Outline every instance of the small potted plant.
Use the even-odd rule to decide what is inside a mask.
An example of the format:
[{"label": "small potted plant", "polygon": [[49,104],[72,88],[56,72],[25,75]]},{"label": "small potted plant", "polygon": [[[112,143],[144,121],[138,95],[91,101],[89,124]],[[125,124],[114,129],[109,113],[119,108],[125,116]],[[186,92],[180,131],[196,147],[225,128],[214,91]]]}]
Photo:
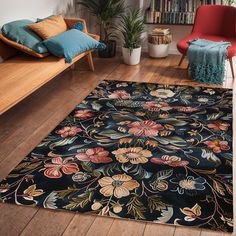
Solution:
[{"label": "small potted plant", "polygon": [[136,65],[140,63],[141,53],[141,42],[142,34],[144,30],[144,18],[140,9],[129,9],[126,14],[122,15],[120,30],[123,36],[123,44],[122,51],[124,63],[130,65]]},{"label": "small potted plant", "polygon": [[77,3],[82,5],[87,8],[90,13],[97,18],[100,31],[101,42],[102,42],[107,45],[106,49],[98,51],[99,56],[103,58],[107,58],[114,57],[116,53],[116,40],[115,42],[117,24],[119,23],[119,19],[124,12],[125,8],[124,4],[124,0],[81,0]]}]

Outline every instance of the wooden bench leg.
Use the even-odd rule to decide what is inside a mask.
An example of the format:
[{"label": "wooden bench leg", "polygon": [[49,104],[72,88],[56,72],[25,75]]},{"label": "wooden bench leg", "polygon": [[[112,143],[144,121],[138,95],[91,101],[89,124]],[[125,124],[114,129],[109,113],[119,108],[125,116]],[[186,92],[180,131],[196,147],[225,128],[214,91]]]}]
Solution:
[{"label": "wooden bench leg", "polygon": [[230,58],[229,60],[232,74],[232,78],[235,79],[234,68],[233,62],[233,58]]},{"label": "wooden bench leg", "polygon": [[87,58],[90,70],[93,71],[95,70],[93,61],[92,54],[90,51],[87,56]]},{"label": "wooden bench leg", "polygon": [[185,55],[182,55],[182,56],[178,65],[178,66],[182,66],[181,65],[185,57]]}]

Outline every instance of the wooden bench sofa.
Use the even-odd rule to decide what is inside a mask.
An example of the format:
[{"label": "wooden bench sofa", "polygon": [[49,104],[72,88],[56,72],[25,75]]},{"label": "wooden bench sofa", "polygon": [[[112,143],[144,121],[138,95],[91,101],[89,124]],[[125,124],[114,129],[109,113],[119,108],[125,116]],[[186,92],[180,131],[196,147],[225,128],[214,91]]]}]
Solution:
[{"label": "wooden bench sofa", "polygon": [[[94,72],[94,66],[92,56],[92,51],[88,51],[76,56],[70,64],[66,63],[64,58],[57,58],[53,56],[49,56],[45,58],[41,59],[36,58],[29,56],[25,54],[21,54],[12,48],[8,46],[2,42],[0,42],[0,55],[4,60],[0,65],[0,115],[21,101],[28,96],[69,67],[73,68],[75,62],[84,57],[87,57],[90,69]],[[81,19],[65,19],[66,23],[70,29],[76,22],[81,21],[84,26],[84,32],[88,33],[85,20]],[[89,35],[98,40],[100,36],[91,34]]]}]

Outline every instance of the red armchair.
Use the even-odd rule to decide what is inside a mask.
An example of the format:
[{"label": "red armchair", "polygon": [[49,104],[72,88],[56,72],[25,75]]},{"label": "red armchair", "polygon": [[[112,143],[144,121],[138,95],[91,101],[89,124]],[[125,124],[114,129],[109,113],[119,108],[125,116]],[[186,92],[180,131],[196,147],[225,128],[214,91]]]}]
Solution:
[{"label": "red armchair", "polygon": [[177,47],[179,51],[183,55],[179,63],[179,67],[181,65],[187,53],[189,46],[188,41],[194,39],[205,39],[213,41],[226,41],[231,42],[232,46],[228,48],[228,59],[229,59],[233,77],[234,79],[234,69],[233,62],[232,58],[236,55],[236,8],[231,6],[217,5],[206,5],[198,8],[196,13],[195,22],[193,28],[192,33],[178,42]]}]

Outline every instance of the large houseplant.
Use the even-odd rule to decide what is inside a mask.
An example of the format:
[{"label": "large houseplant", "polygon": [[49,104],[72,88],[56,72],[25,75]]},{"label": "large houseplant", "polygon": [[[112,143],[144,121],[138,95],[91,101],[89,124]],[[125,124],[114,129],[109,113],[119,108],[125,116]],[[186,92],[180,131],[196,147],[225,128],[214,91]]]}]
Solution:
[{"label": "large houseplant", "polygon": [[116,35],[115,32],[117,27],[118,21],[125,9],[124,2],[124,0],[80,0],[78,3],[86,7],[91,14],[93,15],[97,18],[100,29],[101,42],[105,43],[107,47],[106,49],[102,50],[99,51],[99,56],[102,57],[111,57],[115,56],[116,50],[116,43],[115,39]]},{"label": "large houseplant", "polygon": [[234,0],[225,0],[225,4],[227,5],[234,6],[236,5],[236,1]]},{"label": "large houseplant", "polygon": [[131,65],[135,65],[139,64],[141,55],[141,37],[144,30],[144,18],[140,9],[129,9],[126,14],[122,15],[120,30],[123,36],[123,43],[122,52],[125,65],[126,64]]}]

